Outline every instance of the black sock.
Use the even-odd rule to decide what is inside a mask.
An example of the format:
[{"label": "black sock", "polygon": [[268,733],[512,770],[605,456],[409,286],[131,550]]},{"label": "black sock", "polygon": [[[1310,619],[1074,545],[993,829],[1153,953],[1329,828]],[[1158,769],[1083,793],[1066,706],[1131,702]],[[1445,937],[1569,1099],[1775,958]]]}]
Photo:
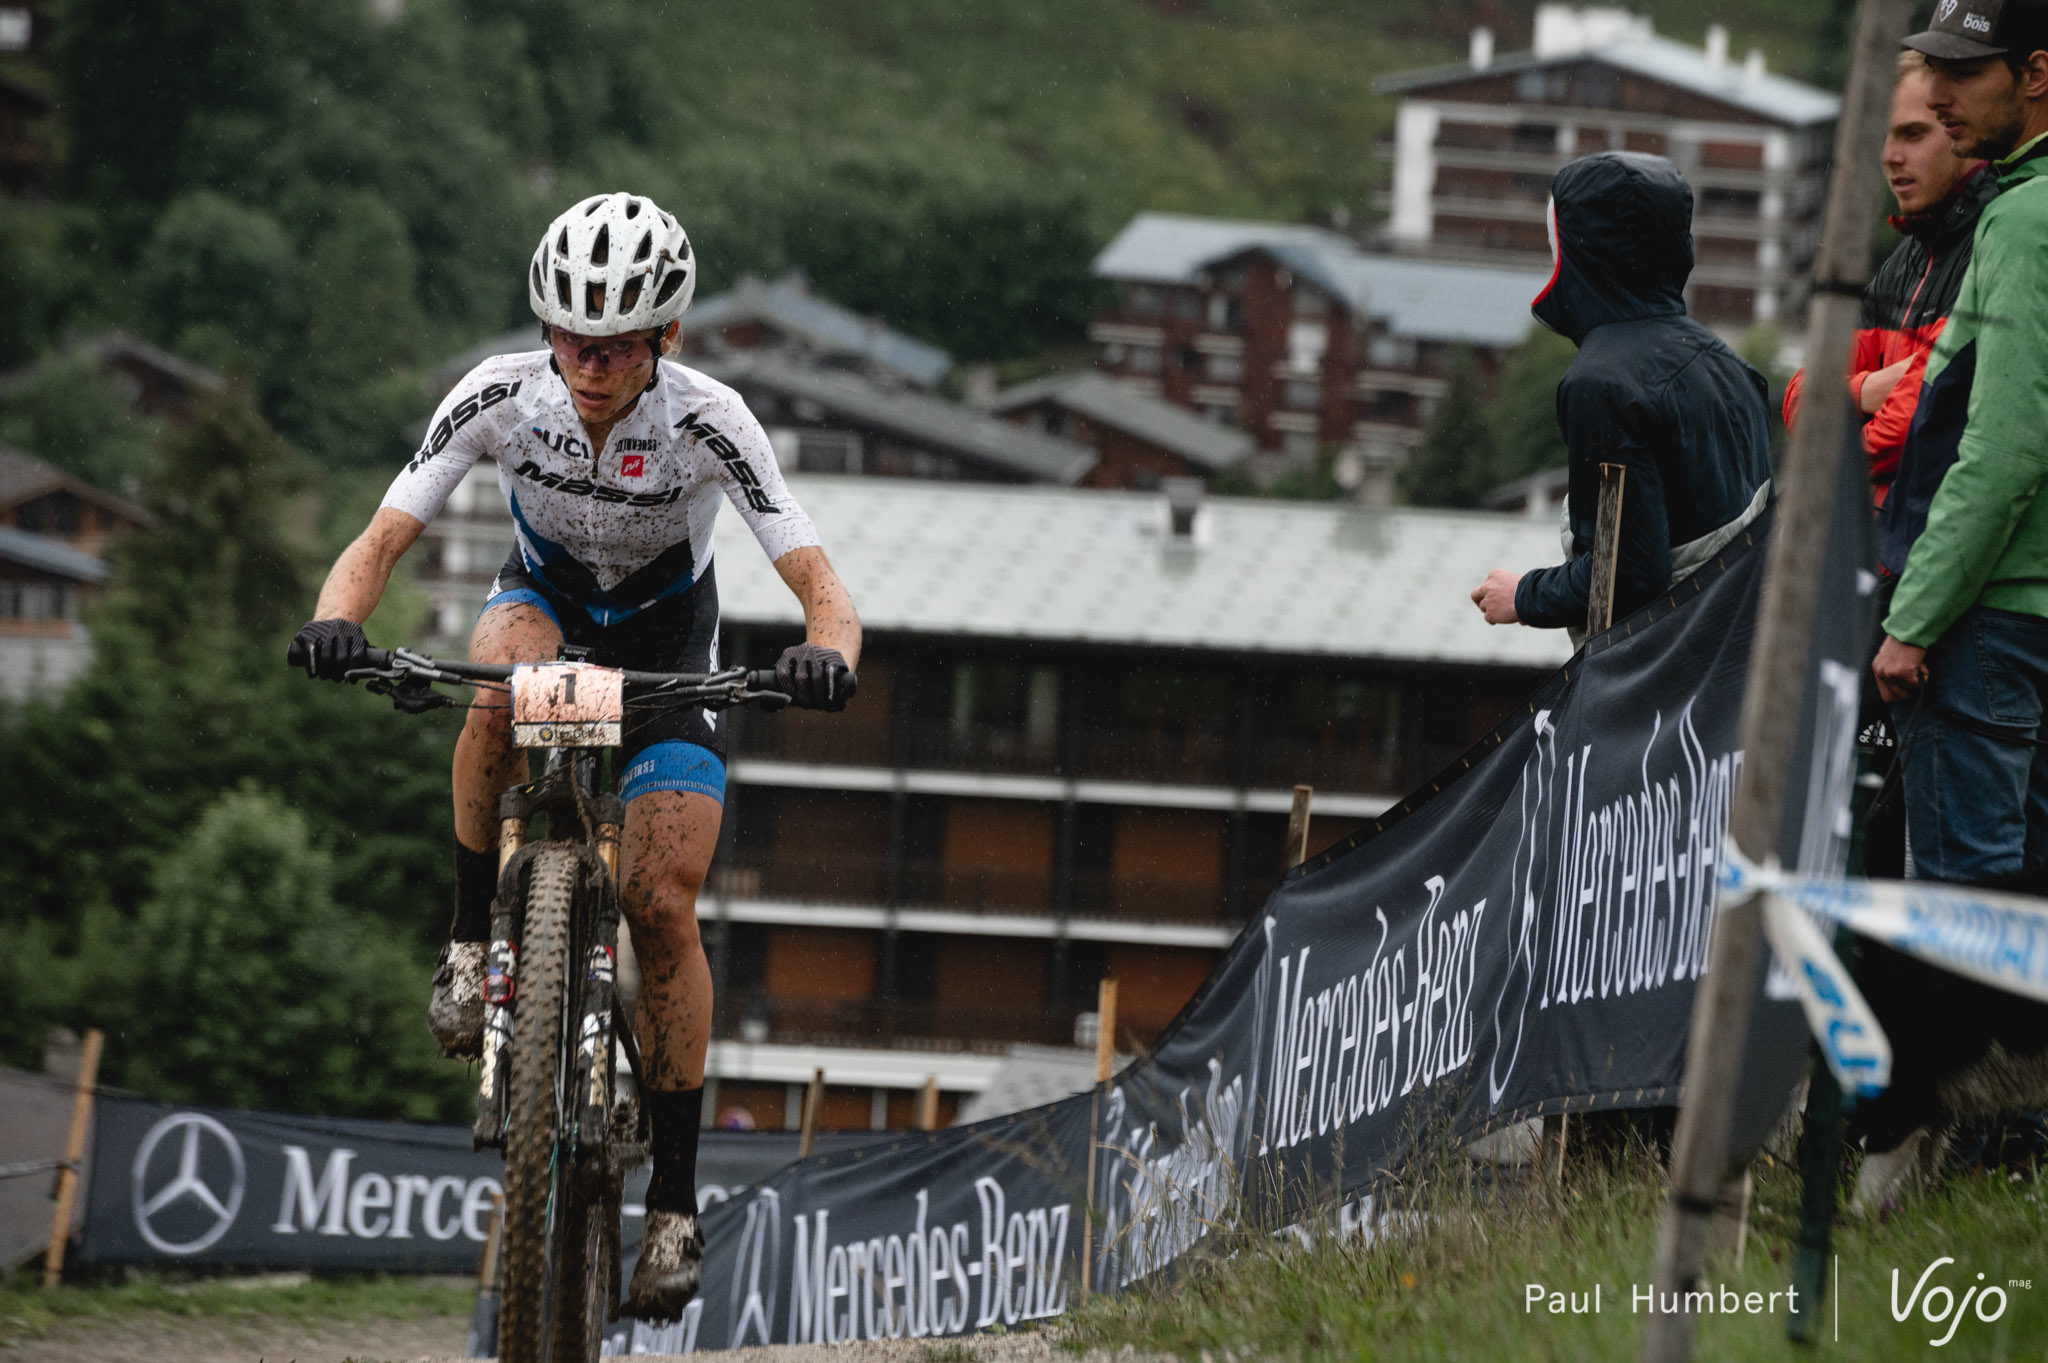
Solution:
[{"label": "black sock", "polygon": [[498,860],[494,852],[473,852],[458,841],[455,846],[456,900],[451,936],[454,942],[487,942],[490,936],[491,910],[498,879]]},{"label": "black sock", "polygon": [[700,1087],[670,1091],[641,1090],[641,1101],[646,1104],[652,1122],[651,1149],[652,1177],[645,1196],[646,1209],[697,1215],[696,1168],[704,1090]]}]

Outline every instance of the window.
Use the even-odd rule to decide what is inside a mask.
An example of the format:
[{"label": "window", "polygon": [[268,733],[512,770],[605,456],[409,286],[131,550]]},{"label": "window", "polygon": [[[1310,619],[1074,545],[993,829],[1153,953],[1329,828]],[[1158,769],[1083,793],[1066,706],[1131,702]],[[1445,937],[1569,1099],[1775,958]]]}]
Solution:
[{"label": "window", "polygon": [[1207,306],[1207,326],[1214,331],[1237,332],[1243,327],[1243,306],[1241,298],[1223,293],[1210,294]]},{"label": "window", "polygon": [[36,622],[76,619],[78,601],[75,587],[71,583],[49,582],[0,581],[0,618]]},{"label": "window", "polygon": [[1202,312],[1202,299],[1197,291],[1190,289],[1176,289],[1173,294],[1173,315],[1178,319],[1190,321],[1198,320]]},{"label": "window", "polygon": [[1241,421],[1239,405],[1233,402],[1204,402],[1199,409],[1200,414],[1206,419],[1223,426],[1236,427]]},{"label": "window", "polygon": [[1291,457],[1300,460],[1314,459],[1319,450],[1319,439],[1315,433],[1290,431],[1282,435],[1282,452]]},{"label": "window", "polygon": [[1416,347],[1412,340],[1383,335],[1372,337],[1368,347],[1368,359],[1373,365],[1390,368],[1404,368],[1412,366],[1416,359]]},{"label": "window", "polygon": [[1148,285],[1134,285],[1129,288],[1126,297],[1128,310],[1137,316],[1154,317],[1162,315],[1165,308],[1165,299],[1161,289]]},{"label": "window", "polygon": [[1108,343],[1103,346],[1101,354],[1101,363],[1107,367],[1121,367],[1125,362],[1128,354],[1127,347],[1122,343]]},{"label": "window", "polygon": [[1291,380],[1284,385],[1283,396],[1284,406],[1298,410],[1313,410],[1320,406],[1321,398],[1321,384],[1314,380]]},{"label": "window", "polygon": [[1160,372],[1162,365],[1162,354],[1160,348],[1155,346],[1131,346],[1128,353],[1129,368],[1134,372],[1144,374],[1155,374]]},{"label": "window", "polygon": [[1293,291],[1293,309],[1296,315],[1302,317],[1320,317],[1326,314],[1328,307],[1328,297],[1319,289],[1307,284],[1297,284]]},{"label": "window", "polygon": [[1242,356],[1210,353],[1204,357],[1203,375],[1206,379],[1214,382],[1233,383],[1241,381],[1244,372]]},{"label": "window", "polygon": [[1411,395],[1399,389],[1377,389],[1371,391],[1367,401],[1367,416],[1373,420],[1395,422],[1405,421],[1411,413]]}]

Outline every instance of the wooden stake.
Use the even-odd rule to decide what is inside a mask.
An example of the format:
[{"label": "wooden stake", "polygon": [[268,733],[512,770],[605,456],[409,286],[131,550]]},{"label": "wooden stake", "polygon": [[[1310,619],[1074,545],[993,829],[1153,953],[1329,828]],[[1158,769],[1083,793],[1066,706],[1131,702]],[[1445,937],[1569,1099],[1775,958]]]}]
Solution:
[{"label": "wooden stake", "polygon": [[1625,466],[1603,462],[1599,467],[1600,487],[1592,561],[1587,628],[1588,635],[1602,633],[1612,625],[1620,527],[1626,472]]},{"label": "wooden stake", "polygon": [[1099,983],[1098,1000],[1098,1036],[1096,1042],[1096,1083],[1107,1082],[1111,1076],[1114,1060],[1118,985],[1114,978],[1106,977]]},{"label": "wooden stake", "polygon": [[56,1200],[46,1252],[42,1284],[44,1288],[53,1288],[60,1282],[79,1179],[78,1171],[84,1156],[104,1038],[100,1029],[89,1029],[85,1039],[75,1083],[73,1112],[64,1155],[66,1165],[58,1173]]},{"label": "wooden stake", "polygon": [[[1870,206],[1880,198],[1880,154],[1895,77],[1895,56],[1912,15],[1913,0],[1860,0],[1848,82],[1833,157],[1834,168],[1817,256],[1807,355],[1815,400],[1804,405],[1779,473],[1778,498],[1744,700],[1739,749],[1745,754],[1730,815],[1729,839],[1752,862],[1765,865],[1776,855],[1785,788],[1796,745],[1839,459],[1850,432],[1850,409],[1834,382],[1846,371],[1871,257]],[[1730,1197],[1728,1159],[1734,1110],[1755,985],[1762,962],[1761,901],[1756,896],[1720,906],[1713,926],[1708,970],[1695,987],[1681,1108],[1671,1159],[1672,1195],[1661,1225],[1653,1289],[1660,1293],[1695,1291],[1704,1265],[1711,1214]],[[1642,1357],[1649,1363],[1682,1363],[1692,1355],[1696,1321],[1689,1312],[1649,1315]]]},{"label": "wooden stake", "polygon": [[798,1158],[808,1157],[814,1151],[824,1093],[824,1072],[822,1068],[815,1068],[806,1095],[802,1118]]},{"label": "wooden stake", "polygon": [[917,1125],[921,1130],[930,1131],[937,1129],[940,1091],[936,1074],[927,1078],[920,1099]]},{"label": "wooden stake", "polygon": [[1283,853],[1282,871],[1290,870],[1307,860],[1313,791],[1311,786],[1297,784],[1293,788],[1293,795]]}]

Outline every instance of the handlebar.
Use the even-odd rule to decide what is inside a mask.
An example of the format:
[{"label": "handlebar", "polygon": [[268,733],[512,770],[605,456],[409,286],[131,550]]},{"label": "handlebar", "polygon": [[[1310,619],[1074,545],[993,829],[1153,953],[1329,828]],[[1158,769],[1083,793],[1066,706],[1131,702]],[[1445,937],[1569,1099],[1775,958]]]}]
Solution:
[{"label": "handlebar", "polygon": [[[425,678],[429,680],[457,682],[509,682],[516,665],[434,660],[404,649],[388,650],[371,647],[365,651],[371,670],[384,673],[398,666],[416,675],[434,671],[445,675]],[[679,673],[649,672],[619,669],[625,682],[636,686],[681,689],[738,682],[746,692],[787,696],[772,669],[742,671],[736,669],[715,673]]]}]

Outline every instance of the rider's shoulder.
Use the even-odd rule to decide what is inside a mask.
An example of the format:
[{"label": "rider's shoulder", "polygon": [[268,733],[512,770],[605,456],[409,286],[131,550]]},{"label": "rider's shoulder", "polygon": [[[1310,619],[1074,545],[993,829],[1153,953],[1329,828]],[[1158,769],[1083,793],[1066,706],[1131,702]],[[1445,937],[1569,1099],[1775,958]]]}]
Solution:
[{"label": "rider's shoulder", "polygon": [[696,414],[703,421],[723,420],[729,425],[753,418],[741,392],[704,372],[665,357],[660,363],[664,399],[672,412]]},{"label": "rider's shoulder", "polygon": [[459,400],[473,396],[489,402],[517,392],[536,377],[547,373],[550,353],[545,348],[532,351],[501,353],[482,358],[449,391]]}]

